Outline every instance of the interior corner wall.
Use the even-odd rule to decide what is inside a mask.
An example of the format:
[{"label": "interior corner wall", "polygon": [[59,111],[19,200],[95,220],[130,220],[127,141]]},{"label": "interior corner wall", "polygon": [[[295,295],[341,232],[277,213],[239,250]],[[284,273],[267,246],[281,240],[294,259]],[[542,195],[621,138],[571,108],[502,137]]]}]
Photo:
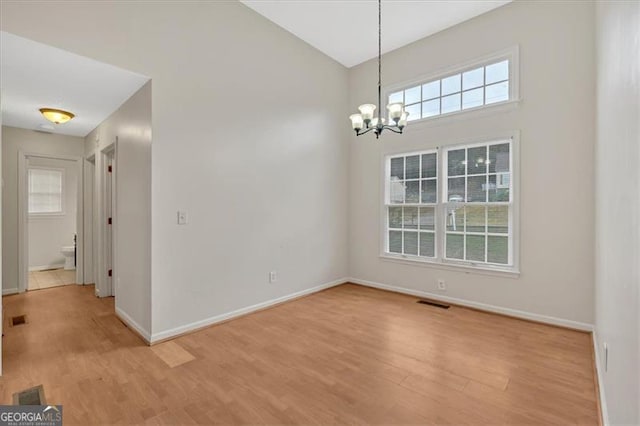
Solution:
[{"label": "interior corner wall", "polygon": [[2,177],[3,181],[2,202],[2,254],[2,289],[4,294],[18,292],[18,248],[18,160],[19,150],[29,153],[57,155],[80,157],[84,156],[84,140],[80,137],[46,133],[6,126],[2,126]]},{"label": "interior corner wall", "polygon": [[[595,331],[601,394],[605,401],[605,424],[620,425],[640,425],[640,170],[638,166],[640,162],[640,3],[623,1],[598,1],[596,14],[597,76],[596,213],[596,248]],[[605,343],[608,348],[608,358],[604,349]]]},{"label": "interior corner wall", "polygon": [[[443,117],[420,123],[410,122],[403,135],[386,134],[378,140],[353,136],[350,143],[350,273],[353,278],[421,292],[434,293],[457,299],[564,322],[569,321],[588,329],[593,323],[593,296],[594,188],[593,173],[595,80],[594,7],[593,2],[540,2],[516,1],[383,56],[383,80],[386,85],[398,84],[519,45],[520,71],[520,102],[516,107],[471,113],[459,120]],[[385,154],[423,150],[476,138],[498,136],[514,130],[520,131],[520,275],[518,279],[393,262],[380,258],[382,163]],[[370,61],[350,69],[350,108],[376,99],[376,61]],[[437,279],[445,279],[447,286],[446,294],[437,290]]]}]

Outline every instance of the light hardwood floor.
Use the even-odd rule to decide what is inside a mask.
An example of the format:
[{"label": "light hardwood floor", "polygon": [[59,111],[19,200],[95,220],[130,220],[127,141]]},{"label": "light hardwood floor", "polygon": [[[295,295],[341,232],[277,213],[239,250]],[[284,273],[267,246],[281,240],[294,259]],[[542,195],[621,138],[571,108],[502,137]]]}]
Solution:
[{"label": "light hardwood floor", "polygon": [[[346,284],[148,348],[113,315],[113,299],[95,299],[92,286],[67,286],[3,297],[5,316],[3,349],[4,375],[0,380],[0,403],[10,404],[14,392],[43,383],[48,403],[63,404],[65,424],[147,423],[152,424],[266,424],[563,424],[598,424],[589,334],[504,317],[457,307],[446,310],[418,304],[413,297]],[[9,317],[27,313],[27,325],[9,326]]]}]

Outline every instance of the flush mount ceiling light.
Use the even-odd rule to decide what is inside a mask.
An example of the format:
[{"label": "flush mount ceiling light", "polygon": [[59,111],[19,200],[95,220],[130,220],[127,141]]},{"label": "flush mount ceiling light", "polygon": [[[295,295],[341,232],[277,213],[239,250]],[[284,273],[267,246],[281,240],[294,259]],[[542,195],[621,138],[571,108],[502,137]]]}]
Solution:
[{"label": "flush mount ceiling light", "polygon": [[378,116],[374,118],[374,114],[377,106],[373,104],[365,104],[358,106],[360,114],[354,114],[349,117],[351,121],[353,130],[355,131],[357,136],[365,134],[373,130],[378,139],[380,135],[385,129],[401,134],[407,123],[408,112],[405,111],[403,103],[392,103],[386,106],[389,114],[389,119],[393,121],[393,124],[385,124],[385,119],[380,116],[381,110],[381,0],[378,0],[378,108]]},{"label": "flush mount ceiling light", "polygon": [[48,108],[41,108],[39,110],[44,117],[48,120],[56,124],[62,124],[67,122],[71,120],[75,115],[70,112],[58,109]]}]

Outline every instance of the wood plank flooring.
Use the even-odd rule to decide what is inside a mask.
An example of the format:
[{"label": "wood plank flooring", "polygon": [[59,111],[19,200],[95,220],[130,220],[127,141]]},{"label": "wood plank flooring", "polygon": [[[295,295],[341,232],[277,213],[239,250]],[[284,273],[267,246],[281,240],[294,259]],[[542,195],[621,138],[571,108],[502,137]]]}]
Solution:
[{"label": "wood plank flooring", "polygon": [[[596,399],[589,334],[514,319],[457,307],[446,310],[416,303],[413,297],[347,284],[184,336],[150,349],[114,316],[113,299],[95,299],[92,286],[65,286],[2,298],[5,312],[3,352],[5,374],[0,380],[0,404],[12,404],[12,393],[43,383],[47,402],[64,405],[65,424],[454,424],[598,424]],[[27,314],[28,324],[10,327],[10,316]]]}]

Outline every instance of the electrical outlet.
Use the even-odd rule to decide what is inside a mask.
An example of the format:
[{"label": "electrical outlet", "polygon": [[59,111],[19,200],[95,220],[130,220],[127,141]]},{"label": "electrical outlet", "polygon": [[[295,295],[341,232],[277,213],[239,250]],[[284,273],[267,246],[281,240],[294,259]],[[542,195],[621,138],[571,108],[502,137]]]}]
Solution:
[{"label": "electrical outlet", "polygon": [[187,212],[185,211],[178,211],[177,214],[177,219],[178,225],[186,225],[188,222]]},{"label": "electrical outlet", "polygon": [[442,291],[446,291],[446,285],[445,280],[439,279],[437,283],[438,290]]},{"label": "electrical outlet", "polygon": [[608,369],[608,345],[605,341],[603,344],[604,363],[604,369],[606,373]]},{"label": "electrical outlet", "polygon": [[269,274],[269,282],[272,283],[276,282],[277,280],[277,272],[275,271],[271,271]]}]

